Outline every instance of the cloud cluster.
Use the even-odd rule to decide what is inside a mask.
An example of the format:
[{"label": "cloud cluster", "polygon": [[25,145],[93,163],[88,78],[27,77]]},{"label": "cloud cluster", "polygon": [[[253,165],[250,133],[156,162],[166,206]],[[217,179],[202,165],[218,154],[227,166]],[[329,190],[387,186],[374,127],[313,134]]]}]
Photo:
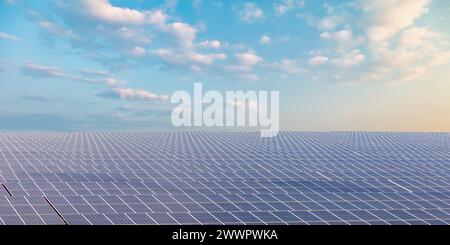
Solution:
[{"label": "cloud cluster", "polygon": [[360,9],[364,10],[366,14],[365,18],[369,24],[367,27],[367,35],[374,46],[381,45],[406,27],[413,25],[415,20],[422,16],[424,13],[428,12],[428,7],[432,0],[410,0],[388,1],[384,0],[370,1],[364,0],[358,2]]},{"label": "cloud cluster", "polygon": [[400,0],[396,1],[384,0],[359,0],[351,4],[344,4],[335,6],[325,5],[328,15],[320,18],[307,17],[307,22],[316,27],[320,37],[327,46],[319,51],[320,55],[311,56],[308,61],[308,65],[315,66],[328,64],[326,68],[328,72],[319,71],[323,79],[335,81],[339,83],[388,82],[405,82],[414,80],[431,73],[434,69],[450,60],[450,47],[443,36],[427,26],[419,26],[416,21],[428,13],[431,0]]},{"label": "cloud cluster", "polygon": [[[177,69],[181,66],[189,69],[200,70],[206,70],[216,61],[225,60],[228,56],[222,52],[213,51],[226,47],[227,43],[217,40],[207,40],[196,43],[197,35],[199,27],[180,21],[171,21],[171,17],[161,9],[140,10],[123,7],[114,6],[107,0],[83,0],[75,3],[68,1],[62,1],[55,4],[53,15],[48,15],[36,8],[28,11],[28,16],[47,34],[46,38],[58,38],[70,41],[72,45],[86,52],[86,56],[99,61],[113,70],[120,66],[125,67],[136,59],[142,60],[146,64],[152,63],[157,67],[173,68]],[[199,47],[203,51],[198,51]],[[97,38],[92,39],[93,35]]]},{"label": "cloud cluster", "polygon": [[366,32],[369,43],[369,49],[374,60],[367,75],[370,78],[377,80],[381,77],[390,81],[397,82],[407,82],[421,77],[431,72],[434,68],[447,62],[450,57],[449,45],[443,43],[442,36],[428,27],[416,25],[416,20],[428,13],[431,0],[395,1],[379,1],[360,1],[358,6],[367,13],[365,20],[368,23],[366,27]]},{"label": "cloud cluster", "polygon": [[[279,71],[281,76],[299,74],[307,69],[318,74],[319,79],[342,83],[367,81],[386,82],[411,81],[429,73],[435,68],[449,61],[449,45],[444,42],[445,38],[430,27],[417,25],[418,20],[428,13],[431,0],[358,0],[350,2],[323,5],[325,15],[317,16],[306,16],[300,13],[317,32],[317,45],[324,45],[311,51],[310,54],[286,57],[263,57],[255,52],[255,48],[245,43],[238,49],[236,44],[231,44],[211,37],[203,38],[201,34],[204,25],[187,23],[172,15],[176,6],[176,0],[157,8],[144,10],[118,6],[107,0],[82,0],[75,4],[71,1],[62,1],[55,5],[54,17],[35,10],[29,13],[37,25],[50,36],[67,40],[78,49],[86,51],[86,56],[100,62],[110,69],[138,64],[152,65],[156,69],[172,69],[219,77],[236,78],[255,81],[269,71],[259,69],[262,65]],[[102,81],[97,77],[72,75],[53,67],[39,67],[32,64],[24,68],[24,72],[36,76],[54,76],[73,80],[89,82],[100,82],[112,85],[118,82],[105,75]],[[270,17],[256,2],[244,2],[232,5],[231,10],[235,12],[240,21],[247,24],[260,22]],[[276,16],[284,15],[309,3],[301,0],[279,0],[271,5]],[[282,40],[263,32],[254,40],[266,48],[275,48]],[[202,0],[192,4],[197,7],[203,5]],[[12,38],[3,34],[3,40]]]},{"label": "cloud cluster", "polygon": [[[160,95],[141,89],[136,89],[121,87],[128,82],[114,78],[111,73],[107,71],[88,69],[84,69],[80,71],[80,75],[69,74],[59,67],[55,67],[38,65],[28,60],[22,67],[21,70],[24,75],[31,76],[35,78],[58,78],[68,80],[97,84],[103,84],[108,85],[108,89],[98,94],[99,97],[101,97],[119,100],[136,101],[153,101],[168,102],[168,95]],[[42,98],[34,96],[28,96],[24,99],[39,101],[44,101]]]},{"label": "cloud cluster", "polygon": [[[54,38],[67,41],[78,51],[84,52],[85,56],[101,64],[110,70],[124,69],[138,65],[152,66],[151,69],[180,70],[219,77],[227,73],[235,78],[256,80],[257,76],[251,73],[252,68],[260,64],[247,64],[241,53],[251,49],[242,44],[230,44],[223,40],[213,39],[198,40],[198,33],[204,30],[201,24],[195,25],[185,22],[171,15],[173,8],[165,5],[146,10],[115,6],[110,0],[82,0],[75,3],[71,1],[61,1],[48,8],[52,8],[51,14],[37,7],[30,7],[26,15],[41,28],[47,42],[52,43]],[[241,20],[246,23],[258,22],[264,18],[264,11],[253,2],[245,2],[236,10]],[[265,45],[273,41],[267,36],[262,38],[261,42]],[[240,71],[235,74],[229,74],[230,69]],[[292,4],[288,1],[283,3],[289,8]],[[294,5],[298,6],[299,2],[295,1]],[[69,77],[74,81],[78,78]]]}]

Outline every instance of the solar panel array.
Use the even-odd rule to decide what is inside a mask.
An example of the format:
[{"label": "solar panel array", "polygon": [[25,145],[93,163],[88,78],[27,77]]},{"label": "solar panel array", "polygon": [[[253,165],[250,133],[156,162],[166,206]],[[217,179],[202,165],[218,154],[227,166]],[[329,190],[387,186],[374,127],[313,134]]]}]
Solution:
[{"label": "solar panel array", "polygon": [[339,132],[314,133],[306,132],[284,132],[273,138],[260,138],[258,133],[177,132],[0,132],[0,224],[262,224],[450,224],[450,133],[407,133]]}]

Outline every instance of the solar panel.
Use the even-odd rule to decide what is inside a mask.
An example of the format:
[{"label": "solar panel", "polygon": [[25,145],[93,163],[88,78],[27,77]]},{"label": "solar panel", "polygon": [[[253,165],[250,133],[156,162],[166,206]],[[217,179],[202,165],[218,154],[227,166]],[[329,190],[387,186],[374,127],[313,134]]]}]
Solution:
[{"label": "solar panel", "polygon": [[216,132],[118,132],[0,132],[0,224],[67,224],[72,225],[95,224],[450,224],[450,133],[312,132],[284,132],[273,138],[260,138],[258,133]]}]

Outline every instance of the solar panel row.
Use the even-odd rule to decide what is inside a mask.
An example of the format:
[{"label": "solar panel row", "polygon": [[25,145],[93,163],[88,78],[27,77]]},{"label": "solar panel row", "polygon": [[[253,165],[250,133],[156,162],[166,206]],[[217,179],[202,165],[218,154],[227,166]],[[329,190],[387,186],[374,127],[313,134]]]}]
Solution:
[{"label": "solar panel row", "polygon": [[285,132],[274,138],[261,138],[255,133],[182,132],[174,133],[141,132],[0,132],[0,183],[0,224],[371,224],[450,224],[450,133],[405,133],[333,132],[329,133]]}]

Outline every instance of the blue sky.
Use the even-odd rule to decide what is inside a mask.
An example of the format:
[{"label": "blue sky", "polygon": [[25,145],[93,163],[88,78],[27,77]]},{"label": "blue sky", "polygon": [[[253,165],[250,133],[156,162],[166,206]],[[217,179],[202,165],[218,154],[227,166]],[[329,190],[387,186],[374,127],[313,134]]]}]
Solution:
[{"label": "blue sky", "polygon": [[194,81],[203,82],[204,89],[227,90],[280,90],[280,125],[283,130],[349,130],[450,131],[450,65],[450,2],[443,0],[387,0],[321,1],[317,0],[235,1],[204,0],[118,1],[111,0],[71,1],[29,1],[7,0],[0,3],[0,129],[84,130],[103,129],[170,129],[170,111],[173,106],[166,99],[176,90],[192,90]]}]

